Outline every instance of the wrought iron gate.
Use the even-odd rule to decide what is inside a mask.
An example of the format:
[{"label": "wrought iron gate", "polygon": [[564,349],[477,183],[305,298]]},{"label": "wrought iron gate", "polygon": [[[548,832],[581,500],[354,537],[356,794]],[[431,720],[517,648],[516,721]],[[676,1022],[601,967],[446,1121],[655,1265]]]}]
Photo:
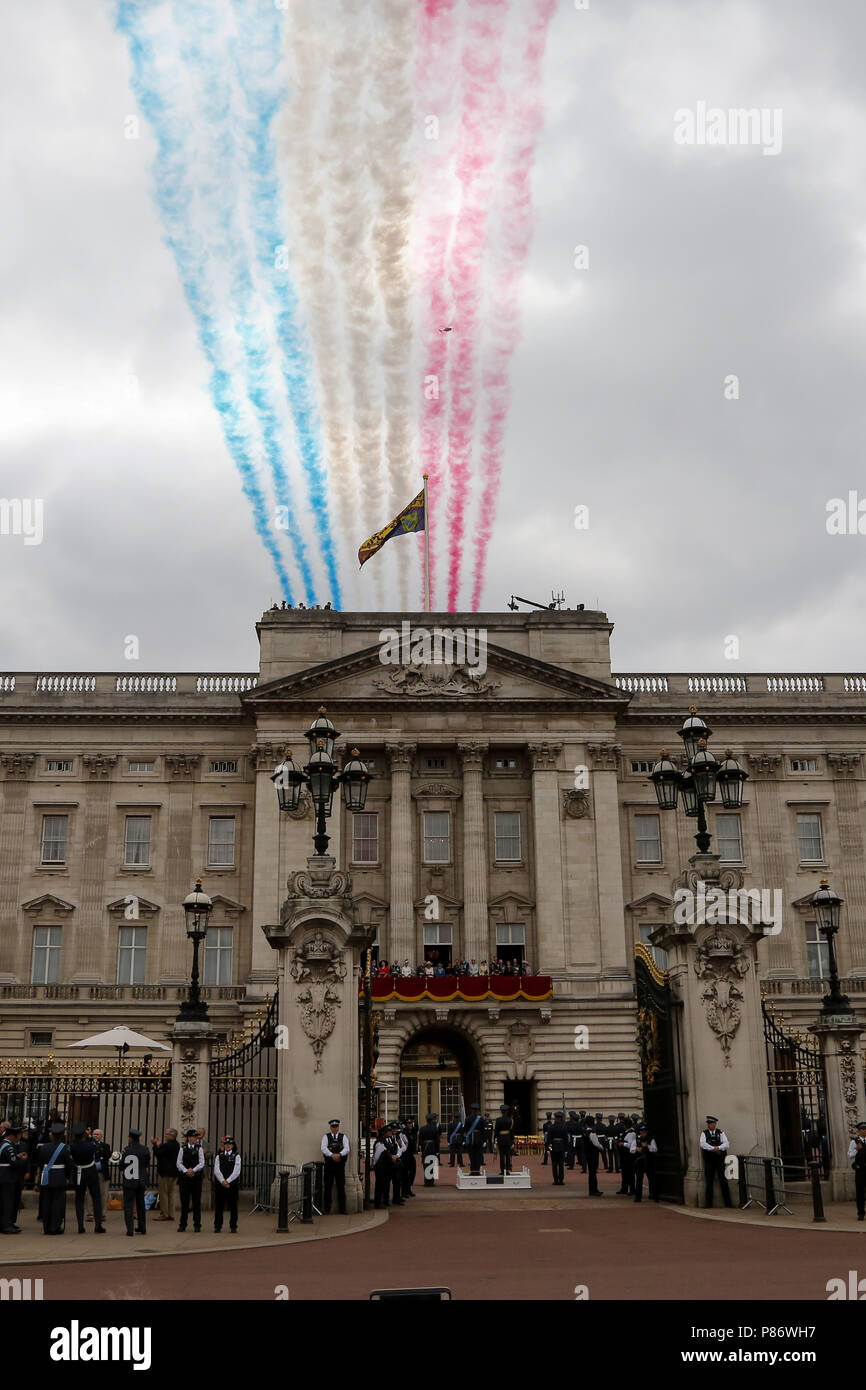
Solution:
[{"label": "wrought iron gate", "polygon": [[808,1161],[813,1156],[820,1159],[826,1177],[829,1173],[830,1140],[826,1116],[826,1093],[823,1060],[818,1042],[797,1031],[787,1032],[775,1015],[772,1003],[764,996],[762,1001],[769,1093],[775,1152],[782,1160],[786,1181],[799,1181],[809,1177]]},{"label": "wrought iron gate", "polygon": [[644,943],[637,943],[635,948],[638,1042],[642,1075],[644,1118],[658,1146],[657,1177],[659,1195],[664,1199],[680,1203],[684,1200],[683,1177],[683,1155],[685,1151],[682,1096],[679,1090],[679,1007],[671,995],[667,974],[658,968]]},{"label": "wrought iron gate", "polygon": [[242,1155],[243,1186],[253,1186],[253,1169],[276,1161],[276,1118],[278,1049],[277,1044],[278,998],[276,994],[267,1004],[266,1010],[248,1025],[248,1033],[235,1036],[218,1050],[210,1065],[210,1093],[207,1147],[215,1149],[224,1134],[232,1134]]}]

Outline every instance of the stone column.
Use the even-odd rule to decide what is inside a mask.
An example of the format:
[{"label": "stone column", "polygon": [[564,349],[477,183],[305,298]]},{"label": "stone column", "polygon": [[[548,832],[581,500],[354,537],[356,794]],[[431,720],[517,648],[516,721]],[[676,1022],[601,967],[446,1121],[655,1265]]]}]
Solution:
[{"label": "stone column", "polygon": [[[27,778],[36,755],[30,753],[13,753],[0,756],[0,760],[5,776],[0,833],[6,870],[0,878],[0,916],[6,928],[0,932],[0,983],[13,983],[16,979],[16,957],[20,927],[19,875],[25,864],[24,835],[27,806]],[[20,967],[21,978],[26,981],[30,977],[23,972],[26,968],[22,959]],[[32,931],[31,938],[26,944],[28,953],[32,947]]]},{"label": "stone column", "polygon": [[827,759],[835,777],[834,785],[841,855],[841,882],[835,885],[847,903],[846,930],[836,941],[841,941],[844,963],[840,965],[840,975],[866,975],[866,870],[860,808],[863,786],[857,775],[861,754],[854,752],[828,753]]},{"label": "stone column", "polygon": [[830,1179],[831,1201],[854,1201],[854,1176],[847,1153],[851,1139],[855,1137],[857,1120],[863,1118],[864,1066],[860,1040],[866,1026],[851,1016],[840,1015],[819,1021],[808,1029],[817,1037],[824,1062],[826,1088],[827,1122],[831,1148]]},{"label": "stone column", "polygon": [[600,956],[599,965],[601,976],[629,978],[631,974],[627,956],[622,878],[622,861],[617,777],[620,746],[611,743],[587,744],[586,749],[591,771],[592,800],[595,823],[595,849],[598,895]]},{"label": "stone column", "polygon": [[[757,948],[763,930],[734,920],[719,926],[700,921],[691,913],[691,920],[663,925],[652,934],[652,942],[668,951],[668,973],[673,992],[682,1001],[679,1090],[685,1097],[686,1172],[684,1181],[685,1199],[688,1205],[703,1205],[704,1172],[699,1140],[708,1112],[718,1115],[734,1154],[770,1155],[774,1154],[763,1028]],[[741,875],[731,868],[720,872],[718,856],[697,853],[690,858],[690,868],[674,882],[673,889],[688,889],[696,895],[699,881],[728,889],[741,886]],[[675,916],[682,916],[683,901],[675,896]]]},{"label": "stone column", "polygon": [[[276,791],[271,779],[275,768],[282,760],[287,744],[260,740],[252,746],[251,755],[256,774],[254,818],[254,847],[252,922],[258,924],[276,920],[279,914],[280,882],[280,843],[283,818],[280,811]],[[249,983],[271,984],[274,977],[274,956],[261,932],[253,930]],[[301,805],[306,814],[307,804],[305,800]]]},{"label": "stone column", "polygon": [[[177,1129],[181,1144],[186,1130],[190,1128],[207,1128],[210,1096],[210,1064],[216,1037],[209,1022],[176,1020],[169,1036],[172,1046],[170,1113],[170,1127]],[[217,1136],[207,1134],[207,1142],[212,1149]]]},{"label": "stone column", "polygon": [[487,854],[485,817],[482,788],[484,744],[468,742],[457,744],[463,767],[463,869],[464,937],[463,948],[456,951],[458,958],[486,960],[494,950],[489,941],[489,929],[487,909]]},{"label": "stone column", "polygon": [[160,920],[158,982],[171,985],[187,983],[190,968],[189,947],[182,904],[194,886],[198,871],[193,854],[192,832],[195,773],[200,760],[200,754],[171,753],[166,755],[168,815],[168,851],[166,866],[164,908]]},{"label": "stone column", "polygon": [[359,1005],[360,950],[369,937],[365,929],[354,930],[350,876],[336,869],[332,856],[309,856],[306,870],[291,873],[279,925],[262,927],[267,939],[278,954],[279,1007],[277,1121],[277,1161],[299,1165],[321,1159],[321,1140],[330,1118],[338,1117],[352,1147],[346,1177],[347,1211],[361,1211],[363,1196],[359,1175],[358,1091],[360,1070]]},{"label": "stone column", "polygon": [[412,746],[405,744],[388,744],[386,748],[391,768],[390,839],[390,908],[389,941],[382,944],[382,955],[390,960],[416,959],[419,952],[415,942],[413,825],[411,791],[411,766]]},{"label": "stone column", "polygon": [[107,859],[115,867],[120,860],[119,844],[109,844],[111,772],[117,761],[117,755],[83,755],[82,759],[89,782],[85,811],[83,865],[80,908],[76,915],[70,983],[98,983],[112,978],[113,965],[116,958],[116,944],[108,940],[109,924],[105,898],[105,886],[107,875]]},{"label": "stone column", "polygon": [[[755,814],[757,825],[756,837],[760,845],[763,882],[769,889],[784,888],[786,880],[784,847],[788,837],[782,821],[783,807],[777,778],[781,762],[781,755],[773,753],[747,754],[750,778],[746,786],[746,795],[754,797]],[[799,972],[799,959],[790,920],[787,913],[780,932],[769,938],[763,957],[762,966],[768,978],[796,978]]]},{"label": "stone column", "polygon": [[535,873],[534,877],[537,928],[536,973],[548,973],[565,970],[568,960],[563,899],[562,856],[557,761],[562,748],[562,743],[534,743],[527,746],[532,766],[532,802],[535,856]]}]

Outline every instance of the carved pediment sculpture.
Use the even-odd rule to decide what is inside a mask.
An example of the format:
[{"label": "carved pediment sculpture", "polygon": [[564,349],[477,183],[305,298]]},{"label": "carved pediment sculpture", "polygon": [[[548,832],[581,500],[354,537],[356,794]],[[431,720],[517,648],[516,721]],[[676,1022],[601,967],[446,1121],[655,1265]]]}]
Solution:
[{"label": "carved pediment sculpture", "polygon": [[467,696],[490,695],[501,687],[501,682],[494,681],[484,676],[473,676],[472,672],[475,668],[465,665],[451,666],[430,664],[423,666],[398,665],[389,667],[384,677],[373,681],[373,686],[390,694],[417,696],[446,695]]},{"label": "carved pediment sculpture", "polygon": [[291,899],[318,899],[348,897],[351,893],[351,877],[348,873],[334,869],[332,860],[329,865],[325,865],[294,871],[287,880],[287,896]]}]

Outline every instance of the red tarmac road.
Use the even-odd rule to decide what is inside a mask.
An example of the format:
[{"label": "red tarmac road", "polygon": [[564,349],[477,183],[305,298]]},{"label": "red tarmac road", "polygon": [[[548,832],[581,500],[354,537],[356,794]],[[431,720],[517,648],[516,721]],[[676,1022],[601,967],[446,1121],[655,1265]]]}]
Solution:
[{"label": "red tarmac road", "polygon": [[213,1254],[3,1267],[2,1274],[43,1278],[45,1300],[170,1299],[190,1296],[231,1300],[274,1300],[277,1285],[287,1286],[290,1300],[363,1300],[377,1287],[446,1285],[457,1300],[575,1300],[575,1286],[585,1285],[590,1299],[827,1300],[826,1282],[859,1268],[866,1275],[866,1245],[860,1233],[775,1229],[771,1225],[731,1224],[691,1217],[660,1205],[614,1196],[615,1176],[602,1176],[603,1200],[586,1197],[586,1178],[571,1174],[566,1198],[548,1196],[547,1169],[537,1169],[533,1192],[495,1199],[483,1193],[445,1193],[441,1188],[428,1200],[419,1182],[419,1195],[377,1229],[337,1239]]}]

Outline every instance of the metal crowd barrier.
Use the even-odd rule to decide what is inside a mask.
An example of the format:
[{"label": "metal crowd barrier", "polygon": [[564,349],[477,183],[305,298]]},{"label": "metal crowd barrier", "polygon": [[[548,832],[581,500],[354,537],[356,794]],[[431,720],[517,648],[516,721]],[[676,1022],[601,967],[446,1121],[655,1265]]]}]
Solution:
[{"label": "metal crowd barrier", "polygon": [[251,1211],[278,1212],[282,1193],[286,1195],[287,1213],[293,1213],[300,1219],[303,1200],[303,1176],[301,1170],[294,1165],[259,1160],[256,1166],[254,1193],[255,1201]]},{"label": "metal crowd barrier", "polygon": [[740,1207],[744,1210],[754,1203],[762,1207],[767,1215],[773,1215],[780,1209],[793,1214],[785,1202],[785,1182],[782,1158],[751,1155],[737,1155]]}]

